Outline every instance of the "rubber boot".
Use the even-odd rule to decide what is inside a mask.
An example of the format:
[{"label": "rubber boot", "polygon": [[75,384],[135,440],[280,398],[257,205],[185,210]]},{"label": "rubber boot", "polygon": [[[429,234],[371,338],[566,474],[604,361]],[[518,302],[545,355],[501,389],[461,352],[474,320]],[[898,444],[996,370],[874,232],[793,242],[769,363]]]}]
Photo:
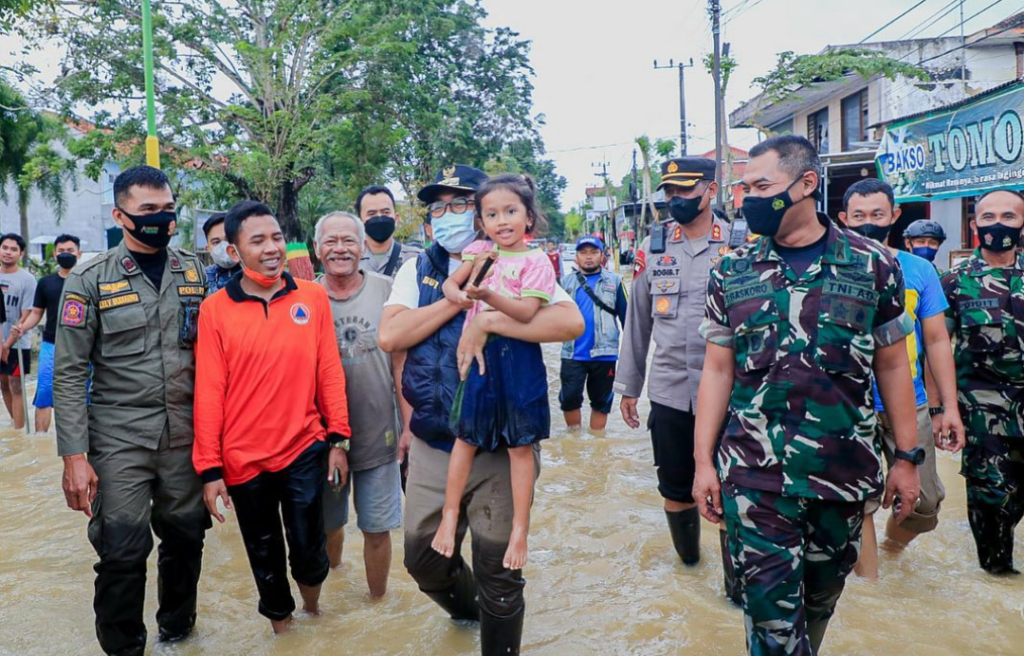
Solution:
[{"label": "rubber boot", "polygon": [[480,609],[481,656],[519,656],[525,611],[525,607],[510,617],[498,617]]},{"label": "rubber boot", "polygon": [[729,550],[728,537],[725,531],[719,530],[720,544],[722,557],[724,581],[724,591],[727,598],[735,607],[743,608],[742,589],[740,583],[737,578],[735,573],[734,564]]},{"label": "rubber boot", "polygon": [[698,509],[696,507],[678,512],[665,511],[674,547],[685,565],[690,566],[696,565],[700,559],[699,541],[700,537],[700,517]]},{"label": "rubber boot", "polygon": [[423,591],[449,614],[454,622],[480,621],[480,613],[477,599],[476,584],[471,571],[467,566],[463,565],[453,586],[444,591],[434,592]]}]

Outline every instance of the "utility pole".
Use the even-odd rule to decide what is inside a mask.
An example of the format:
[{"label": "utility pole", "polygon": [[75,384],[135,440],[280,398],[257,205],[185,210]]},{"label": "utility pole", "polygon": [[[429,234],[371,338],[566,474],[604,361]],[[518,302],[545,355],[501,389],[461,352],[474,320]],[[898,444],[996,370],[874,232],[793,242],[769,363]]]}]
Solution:
[{"label": "utility pole", "polygon": [[688,64],[682,62],[675,64],[672,58],[667,66],[659,66],[657,60],[654,60],[654,70],[660,70],[678,68],[679,84],[680,124],[680,150],[681,156],[687,156],[688,152],[687,139],[687,132],[685,102],[685,68],[693,66],[693,61],[691,57]]},{"label": "utility pole", "polygon": [[[600,163],[592,163],[594,167],[601,166],[601,173],[597,174],[603,179],[607,208],[604,214],[605,218],[601,230],[606,247],[610,245],[610,242],[614,241],[615,233],[613,212],[614,206],[610,191],[607,170],[607,160],[603,159]],[[609,233],[609,222],[611,225],[611,233]]]},{"label": "utility pole", "polygon": [[631,210],[633,214],[633,219],[632,223],[634,236],[633,234],[632,244],[635,250],[638,245],[640,240],[639,221],[636,208],[638,197],[637,165],[636,160],[637,153],[634,147],[632,154],[632,181],[630,193],[631,205]]},{"label": "utility pole", "polygon": [[148,165],[156,168],[160,167],[159,143],[156,131],[154,88],[153,53],[152,38],[152,25],[150,0],[142,0],[142,17],[144,64],[144,74],[147,114],[147,137],[145,142],[146,160]]},{"label": "utility pole", "polygon": [[965,97],[967,95],[966,80],[966,57],[964,23],[964,0],[960,0],[959,6],[960,20],[960,43],[961,73],[962,86]]},{"label": "utility pole", "polygon": [[723,210],[722,159],[722,106],[720,56],[720,20],[721,6],[719,0],[709,0],[709,10],[712,21],[713,47],[713,72],[715,103],[716,139],[715,149],[716,155],[716,180],[718,184],[716,199],[718,208]]}]

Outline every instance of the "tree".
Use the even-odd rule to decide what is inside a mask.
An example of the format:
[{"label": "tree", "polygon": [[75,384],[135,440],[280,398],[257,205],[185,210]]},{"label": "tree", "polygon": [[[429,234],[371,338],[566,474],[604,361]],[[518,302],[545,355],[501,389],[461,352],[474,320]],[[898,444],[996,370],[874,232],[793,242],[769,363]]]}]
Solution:
[{"label": "tree", "polygon": [[[890,57],[884,51],[853,48],[829,48],[819,54],[809,55],[797,55],[791,51],[780,53],[775,68],[765,75],[754,79],[754,84],[762,89],[753,115],[758,115],[763,107],[797,97],[800,89],[814,84],[836,81],[848,76],[857,75],[866,79],[881,75],[892,81],[901,76],[921,80],[931,79],[931,74],[921,66]],[[766,134],[768,129],[755,124],[758,129]]]},{"label": "tree", "polygon": [[[331,201],[351,200],[360,187],[389,178],[398,180],[410,196],[441,167],[456,161],[480,166],[513,141],[537,139],[532,106],[528,45],[507,28],[487,29],[480,24],[485,14],[478,0],[241,0],[228,4],[215,0],[154,0],[153,21],[159,126],[169,168],[187,166],[191,180],[206,183],[228,182],[239,198],[256,198],[272,203],[290,240],[302,238],[301,193],[307,188]],[[140,18],[135,0],[96,0],[61,5],[59,33],[66,43],[63,71],[56,88],[68,105],[119,101],[122,112],[103,126],[137,125],[142,87]]]},{"label": "tree", "polygon": [[26,100],[17,90],[0,79],[0,200],[8,200],[8,183],[13,186],[19,213],[20,234],[27,241],[31,239],[28,218],[28,209],[32,192],[37,192],[60,220],[66,211],[65,183],[75,184],[75,163],[58,152],[52,144],[64,140],[66,134],[64,126],[59,120],[28,109]]}]

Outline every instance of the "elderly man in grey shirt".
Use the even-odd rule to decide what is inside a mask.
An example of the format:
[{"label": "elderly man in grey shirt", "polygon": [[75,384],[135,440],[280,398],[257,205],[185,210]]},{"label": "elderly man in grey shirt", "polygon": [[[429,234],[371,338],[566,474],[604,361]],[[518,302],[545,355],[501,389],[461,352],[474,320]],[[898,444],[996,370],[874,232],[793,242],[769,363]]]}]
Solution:
[{"label": "elderly man in grey shirt", "polygon": [[386,593],[392,550],[390,531],[400,528],[402,519],[402,494],[399,464],[410,446],[411,434],[406,428],[411,413],[400,392],[401,371],[405,358],[404,352],[388,355],[378,346],[377,331],[384,304],[391,292],[392,279],[359,268],[366,237],[362,221],[352,214],[336,211],[321,218],[315,228],[316,249],[325,271],[319,281],[327,291],[330,298],[337,340],[346,377],[348,393],[349,420],[352,431],[351,450],[348,455],[348,472],[340,472],[344,481],[340,491],[329,484],[325,485],[324,506],[328,555],[332,568],[340,567],[344,537],[344,527],[348,520],[349,490],[353,492],[358,526],[364,537],[364,561],[370,595],[378,599]]}]

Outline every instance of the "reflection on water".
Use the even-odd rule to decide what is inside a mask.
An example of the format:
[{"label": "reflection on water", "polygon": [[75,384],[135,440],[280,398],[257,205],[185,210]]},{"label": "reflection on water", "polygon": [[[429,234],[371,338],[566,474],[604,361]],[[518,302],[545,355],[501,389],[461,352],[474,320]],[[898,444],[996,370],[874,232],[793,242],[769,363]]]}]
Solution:
[{"label": "reflection on water", "polygon": [[[544,463],[533,518],[530,564],[526,567],[528,614],[522,651],[529,654],[578,655],[742,654],[742,618],[723,600],[717,535],[707,523],[702,537],[705,559],[697,568],[684,570],[670,544],[656,484],[647,433],[628,430],[618,416],[611,417],[606,437],[565,433],[557,407],[558,348],[546,347],[556,436],[544,444]],[[269,624],[256,613],[256,594],[234,519],[208,533],[200,595],[200,614],[196,636],[183,645],[155,645],[155,557],[151,561],[146,614],[153,654],[181,656],[204,654],[233,655],[441,654],[455,656],[477,654],[478,638],[472,630],[454,627],[409,579],[402,566],[401,532],[395,532],[396,550],[388,598],[376,603],[366,598],[359,531],[349,526],[344,568],[332,574],[324,586],[322,618],[299,617],[291,634],[272,639]],[[1024,580],[991,579],[977,568],[967,521],[962,480],[957,475],[958,459],[943,454],[939,467],[948,493],[938,530],[920,539],[897,561],[882,554],[881,581],[874,585],[851,578],[825,643],[826,655],[932,656],[1024,654]],[[84,515],[65,509],[53,435],[30,437],[6,428],[0,432],[0,655],[100,654],[93,633],[92,594],[94,553],[86,538]],[[885,527],[884,510],[875,525]],[[1018,562],[1024,561],[1024,548],[1018,548]]]}]

